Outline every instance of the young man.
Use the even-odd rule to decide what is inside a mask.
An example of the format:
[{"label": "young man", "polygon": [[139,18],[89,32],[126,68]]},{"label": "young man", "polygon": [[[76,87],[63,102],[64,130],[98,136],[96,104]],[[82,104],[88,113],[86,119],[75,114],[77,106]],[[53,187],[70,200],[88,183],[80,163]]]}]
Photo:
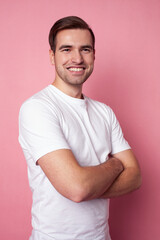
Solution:
[{"label": "young man", "polygon": [[136,159],[126,140],[124,138],[118,122],[112,110],[104,104],[93,100],[82,94],[82,85],[88,78],[93,71],[95,55],[94,45],[95,41],[94,35],[88,24],[78,17],[66,17],[56,22],[51,29],[49,37],[51,62],[55,67],[55,79],[53,83],[26,101],[21,107],[19,119],[19,141],[21,145],[28,164],[28,174],[30,186],[33,193],[32,220],[33,231],[29,240],[110,240],[108,224],[109,210],[109,202],[108,198],[119,196],[137,189],[140,185],[141,180],[139,167]]}]

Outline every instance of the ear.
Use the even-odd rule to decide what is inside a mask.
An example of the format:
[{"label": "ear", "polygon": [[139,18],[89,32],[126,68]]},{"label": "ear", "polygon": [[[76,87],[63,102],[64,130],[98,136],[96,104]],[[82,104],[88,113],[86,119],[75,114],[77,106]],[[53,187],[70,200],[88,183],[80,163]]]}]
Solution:
[{"label": "ear", "polygon": [[53,50],[50,49],[49,51],[50,61],[53,66],[55,64],[54,59],[54,55]]}]

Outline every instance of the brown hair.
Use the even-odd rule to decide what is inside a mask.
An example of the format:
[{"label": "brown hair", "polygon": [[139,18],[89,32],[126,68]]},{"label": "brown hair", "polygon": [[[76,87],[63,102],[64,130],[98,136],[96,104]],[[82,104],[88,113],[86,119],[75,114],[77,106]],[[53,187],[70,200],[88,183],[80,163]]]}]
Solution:
[{"label": "brown hair", "polygon": [[56,45],[56,36],[59,31],[67,29],[85,29],[89,30],[90,33],[93,41],[93,47],[94,49],[95,42],[95,38],[94,34],[92,30],[86,22],[80,18],[76,16],[67,16],[69,17],[65,17],[61,19],[57,20],[50,30],[49,37],[49,42],[50,46],[54,53],[55,53]]}]

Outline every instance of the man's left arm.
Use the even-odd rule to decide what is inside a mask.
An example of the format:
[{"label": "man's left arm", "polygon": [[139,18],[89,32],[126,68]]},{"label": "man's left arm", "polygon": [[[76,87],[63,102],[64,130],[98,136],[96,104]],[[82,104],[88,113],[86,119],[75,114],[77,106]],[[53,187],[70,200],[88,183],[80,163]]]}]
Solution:
[{"label": "man's left arm", "polygon": [[108,198],[117,197],[126,194],[135,190],[139,188],[141,184],[141,177],[140,168],[135,156],[134,155],[132,151],[132,150],[129,149],[112,155],[114,156],[112,157],[119,159],[122,163],[124,167],[124,169],[123,171],[114,182],[111,186],[100,198]]}]

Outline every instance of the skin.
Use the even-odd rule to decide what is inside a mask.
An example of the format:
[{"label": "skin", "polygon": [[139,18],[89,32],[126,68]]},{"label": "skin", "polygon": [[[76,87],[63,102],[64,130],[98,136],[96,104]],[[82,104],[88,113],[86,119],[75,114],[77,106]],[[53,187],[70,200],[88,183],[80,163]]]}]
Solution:
[{"label": "skin", "polygon": [[[141,183],[141,177],[139,165],[132,151],[133,150],[128,150],[120,152],[111,156],[109,160],[97,166],[87,167],[81,167],[75,158],[71,150],[65,149],[61,149],[47,154],[39,159],[37,163],[38,163],[52,184],[57,190],[61,194],[67,198],[75,202],[79,202],[99,198],[110,198],[126,194],[140,187]],[[69,96],[77,98],[82,98],[82,88],[83,84],[91,74],[94,66],[95,54],[92,44],[92,39],[89,31],[80,29],[71,29],[67,30],[63,30],[58,33],[56,39],[56,48],[55,55],[51,49],[49,53],[51,62],[55,67],[55,78],[53,85]]]},{"label": "skin", "polygon": [[122,162],[124,169],[118,177],[107,190],[107,191],[102,194],[101,198],[111,198],[120,196],[128,193],[133,191],[137,189],[141,186],[141,177],[140,168],[137,160],[132,150],[127,150],[120,152],[113,155],[116,159],[118,159]]},{"label": "skin", "polygon": [[[55,77],[55,81],[54,79],[53,85],[58,88],[65,93],[73,97],[80,98],[82,97],[82,85],[88,78],[91,74],[93,70],[94,65],[95,53],[92,44],[92,39],[89,30],[71,29],[69,30],[64,30],[59,32],[56,37],[57,41],[55,55],[51,49],[50,52],[50,56],[51,62],[55,67],[56,72]],[[79,69],[80,67],[83,71],[73,71],[73,68]]]}]

